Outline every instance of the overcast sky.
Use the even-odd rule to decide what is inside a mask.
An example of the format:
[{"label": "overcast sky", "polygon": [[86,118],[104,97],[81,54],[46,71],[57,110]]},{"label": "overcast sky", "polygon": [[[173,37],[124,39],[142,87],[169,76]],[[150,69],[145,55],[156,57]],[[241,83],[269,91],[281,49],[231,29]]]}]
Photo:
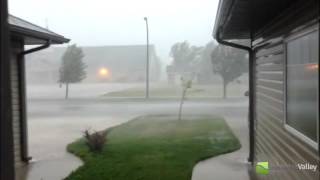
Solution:
[{"label": "overcast sky", "polygon": [[49,29],[66,37],[72,39],[72,43],[76,43],[82,46],[113,45],[122,45],[145,44],[146,40],[146,36],[145,23],[142,17],[147,16],[149,20],[150,42],[155,45],[158,54],[164,62],[169,62],[169,53],[171,45],[177,42],[187,40],[194,45],[204,45],[212,39],[212,32],[217,8],[219,0],[121,0],[9,0],[9,6],[10,14],[14,15],[41,26],[45,27],[47,18]]}]

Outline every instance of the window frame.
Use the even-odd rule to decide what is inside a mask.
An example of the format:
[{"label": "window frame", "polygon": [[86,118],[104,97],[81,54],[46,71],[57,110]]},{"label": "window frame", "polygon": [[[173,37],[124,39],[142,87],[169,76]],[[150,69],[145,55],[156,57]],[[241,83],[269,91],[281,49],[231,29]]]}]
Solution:
[{"label": "window frame", "polygon": [[[310,146],[318,151],[319,151],[319,143],[320,139],[319,130],[319,111],[317,111],[317,141],[315,141],[305,135],[290,125],[288,124],[287,119],[288,113],[287,108],[288,100],[287,102],[288,90],[287,92],[288,78],[287,76],[288,72],[288,50],[287,52],[288,43],[292,41],[310,34],[318,31],[319,34],[319,23],[315,24],[310,27],[294,33],[290,35],[286,38],[284,40],[284,64],[283,62],[284,70],[283,74],[284,78],[284,84],[283,82],[284,90],[284,111],[285,109],[284,116],[284,127],[288,132],[301,140]],[[320,86],[319,79],[319,74],[318,77],[318,84],[317,93],[318,97],[317,102],[317,109],[319,109],[319,84]],[[319,66],[319,56],[320,56],[318,51],[318,68]],[[318,73],[320,73],[319,68],[318,69]]]}]

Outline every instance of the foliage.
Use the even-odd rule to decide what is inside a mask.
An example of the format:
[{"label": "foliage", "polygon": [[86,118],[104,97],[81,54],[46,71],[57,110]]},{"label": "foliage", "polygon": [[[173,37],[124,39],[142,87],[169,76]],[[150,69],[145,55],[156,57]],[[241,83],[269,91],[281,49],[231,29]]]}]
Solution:
[{"label": "foliage", "polygon": [[211,83],[213,82],[214,72],[212,71],[212,67],[211,54],[217,45],[212,41],[208,43],[207,43],[205,47],[203,49],[201,53],[200,59],[195,68],[197,69],[197,79],[198,83],[202,84],[205,83]]},{"label": "foliage", "polygon": [[179,42],[174,44],[171,48],[170,56],[174,59],[173,60],[172,67],[174,67],[174,71],[180,75],[181,76],[185,76],[189,74],[195,73],[196,74],[198,83],[205,83],[212,82],[212,79],[214,74],[212,70],[211,53],[216,46],[216,44],[212,41],[211,41],[204,46],[192,46],[186,41],[182,42]]},{"label": "foliage", "polygon": [[68,98],[68,87],[69,83],[75,83],[80,82],[84,79],[86,78],[86,72],[85,70],[87,66],[86,65],[82,60],[84,56],[82,49],[78,47],[74,44],[74,45],[69,46],[63,56],[61,66],[59,72],[59,83],[62,84],[62,83],[66,84],[66,98]]},{"label": "foliage", "polygon": [[219,45],[212,51],[211,56],[211,58],[213,67],[213,71],[221,76],[223,81],[223,97],[226,98],[226,89],[228,84],[233,81],[244,73],[248,71],[248,62],[247,53],[243,50],[236,49],[234,48],[221,45]]},{"label": "foliage", "polygon": [[74,83],[82,81],[86,76],[86,70],[85,72],[86,67],[85,63],[82,60],[84,56],[82,49],[78,47],[75,44],[68,47],[62,58],[62,62],[60,70],[60,75],[59,82],[62,83]]},{"label": "foliage", "polygon": [[200,55],[202,48],[203,47],[192,46],[186,41],[179,43],[175,43],[171,48],[170,55],[173,59],[173,64],[175,68],[176,71],[181,75],[182,75],[186,72],[193,72],[195,63],[199,60]]},{"label": "foliage", "polygon": [[91,152],[101,152],[106,142],[106,132],[108,131],[100,132],[96,132],[90,133],[89,130],[85,130],[83,134],[84,137],[86,141],[86,143],[89,148]]},{"label": "foliage", "polygon": [[128,122],[114,128],[107,135],[108,140],[105,147],[101,153],[94,153],[90,152],[83,139],[68,145],[68,151],[73,153],[82,158],[85,164],[69,175],[65,180],[90,180],[88,179],[101,180],[111,179],[114,180],[150,180],[154,179],[169,180],[187,180],[191,179],[192,171],[197,162],[204,159],[221,154],[231,152],[240,148],[240,144],[237,138],[233,134],[223,119],[218,117],[201,115],[193,116],[189,116],[183,121],[177,121],[175,116],[165,115],[155,115],[151,116],[144,116]]},{"label": "foliage", "polygon": [[192,79],[186,80],[182,77],[181,77],[182,93],[182,98],[181,96],[179,111],[178,118],[179,122],[181,120],[182,112],[182,107],[186,98],[186,94],[188,89],[192,88]]}]

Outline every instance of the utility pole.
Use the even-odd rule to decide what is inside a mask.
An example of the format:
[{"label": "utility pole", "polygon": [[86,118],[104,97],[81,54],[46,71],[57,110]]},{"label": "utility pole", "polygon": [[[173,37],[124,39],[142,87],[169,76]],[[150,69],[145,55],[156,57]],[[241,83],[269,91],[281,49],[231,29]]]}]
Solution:
[{"label": "utility pole", "polygon": [[147,53],[146,52],[147,56],[146,69],[146,99],[150,98],[149,97],[149,34],[148,21],[147,17],[144,17],[144,19],[146,23],[146,31],[147,45],[146,49]]}]

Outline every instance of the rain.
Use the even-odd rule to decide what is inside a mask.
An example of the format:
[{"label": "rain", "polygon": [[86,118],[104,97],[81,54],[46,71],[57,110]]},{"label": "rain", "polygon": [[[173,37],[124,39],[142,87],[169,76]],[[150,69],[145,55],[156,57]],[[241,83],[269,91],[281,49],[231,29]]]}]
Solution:
[{"label": "rain", "polygon": [[[27,180],[53,180],[64,179],[84,164],[80,158],[68,152],[66,148],[71,143],[82,137],[85,130],[100,131],[126,123],[138,117],[160,116],[178,120],[180,105],[181,107],[182,121],[194,117],[222,117],[240,142],[242,149],[226,155],[210,158],[195,165],[192,171],[192,180],[206,180],[214,176],[212,169],[216,169],[215,173],[219,172],[220,164],[232,159],[243,163],[248,153],[248,98],[246,94],[248,90],[248,56],[246,52],[221,46],[213,39],[212,34],[218,1],[201,0],[197,1],[148,1],[144,0],[132,1],[127,0],[113,1],[83,1],[41,0],[10,0],[10,13],[70,39],[69,43],[53,45],[46,49],[30,54],[25,57],[27,111],[28,153],[32,158],[28,167],[24,169],[22,175]],[[247,170],[239,166],[234,175],[246,179],[248,175]],[[146,38],[147,31],[144,17],[148,18],[149,43]],[[219,60],[229,58],[228,64]],[[184,81],[190,82],[188,87],[184,87]],[[37,46],[25,46],[29,49]],[[227,52],[232,56],[224,56]],[[222,132],[216,136],[224,136]]]}]

